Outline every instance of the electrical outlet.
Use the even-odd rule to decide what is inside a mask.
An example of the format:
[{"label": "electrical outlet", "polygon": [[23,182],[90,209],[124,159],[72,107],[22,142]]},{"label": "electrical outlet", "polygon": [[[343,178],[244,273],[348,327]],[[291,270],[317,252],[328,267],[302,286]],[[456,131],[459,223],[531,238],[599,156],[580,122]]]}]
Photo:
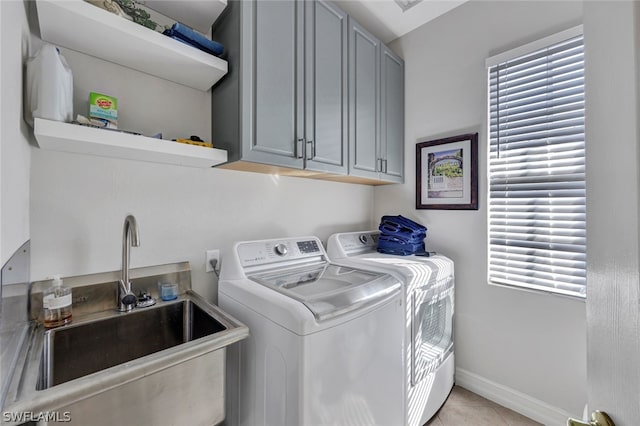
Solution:
[{"label": "electrical outlet", "polygon": [[214,269],[212,265],[211,266],[211,261],[214,260],[216,261],[216,270],[219,270],[220,264],[220,252],[219,248],[214,250],[206,250],[205,255],[205,272],[214,272]]}]

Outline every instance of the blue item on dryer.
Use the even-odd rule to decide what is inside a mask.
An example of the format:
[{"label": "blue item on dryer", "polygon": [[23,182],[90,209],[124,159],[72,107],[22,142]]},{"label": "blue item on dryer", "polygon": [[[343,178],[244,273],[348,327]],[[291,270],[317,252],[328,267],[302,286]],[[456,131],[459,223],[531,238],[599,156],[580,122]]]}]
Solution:
[{"label": "blue item on dryer", "polygon": [[383,216],[379,227],[380,233],[377,250],[382,253],[406,256],[414,254],[421,254],[426,253],[424,241],[427,228],[415,222],[400,215],[396,216]]},{"label": "blue item on dryer", "polygon": [[189,45],[216,56],[222,56],[224,53],[224,46],[216,41],[210,40],[203,35],[180,23],[175,23],[171,28],[164,31],[163,34]]},{"label": "blue item on dryer", "polygon": [[387,239],[382,236],[378,239],[378,244],[377,251],[382,253],[406,256],[418,253],[425,253],[425,246],[424,242],[412,243],[406,242],[399,240]]},{"label": "blue item on dryer", "polygon": [[418,237],[420,236],[425,237],[427,228],[415,222],[400,215],[395,216],[383,216],[379,228],[380,232],[384,234],[401,235],[408,237]]}]

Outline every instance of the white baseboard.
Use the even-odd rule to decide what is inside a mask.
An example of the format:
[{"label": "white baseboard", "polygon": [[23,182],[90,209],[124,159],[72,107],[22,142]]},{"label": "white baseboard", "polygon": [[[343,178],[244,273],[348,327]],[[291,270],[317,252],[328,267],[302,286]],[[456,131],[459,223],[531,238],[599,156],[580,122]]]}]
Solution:
[{"label": "white baseboard", "polygon": [[500,384],[491,381],[483,377],[460,368],[456,368],[456,373],[455,380],[456,384],[483,397],[530,418],[547,426],[566,426],[568,417],[573,417],[570,413],[520,392]]}]

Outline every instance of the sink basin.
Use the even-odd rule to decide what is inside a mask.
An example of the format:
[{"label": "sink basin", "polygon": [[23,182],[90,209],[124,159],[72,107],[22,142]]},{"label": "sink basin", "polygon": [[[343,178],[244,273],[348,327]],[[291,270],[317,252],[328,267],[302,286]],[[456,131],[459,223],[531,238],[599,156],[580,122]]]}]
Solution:
[{"label": "sink basin", "polygon": [[140,310],[127,314],[117,314],[113,317],[46,331],[44,335],[44,341],[37,389],[41,390],[161,351],[169,348],[223,331],[227,328],[189,299]]},{"label": "sink basin", "polygon": [[249,332],[248,328],[191,290],[191,271],[188,262],[131,269],[132,285],[136,290],[158,298],[158,283],[175,283],[178,287],[178,298],[172,301],[158,301],[156,305],[127,312],[117,312],[115,298],[121,270],[65,278],[65,284],[73,288],[73,323],[49,331],[42,326],[42,292],[50,286],[50,280],[32,282],[29,291],[29,313],[31,322],[22,339],[2,411],[15,414],[9,421],[0,421],[5,426],[16,426],[25,423],[21,413],[52,413],[60,416],[61,421],[48,421],[48,425],[111,426],[133,418],[137,426],[177,425],[210,426],[222,422],[225,417],[225,371],[227,347],[247,337]]}]

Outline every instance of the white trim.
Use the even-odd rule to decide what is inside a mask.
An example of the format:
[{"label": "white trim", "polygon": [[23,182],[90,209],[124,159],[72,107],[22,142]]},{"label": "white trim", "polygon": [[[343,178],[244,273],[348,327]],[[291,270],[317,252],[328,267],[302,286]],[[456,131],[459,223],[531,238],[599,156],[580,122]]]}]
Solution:
[{"label": "white trim", "polygon": [[577,418],[581,416],[574,415],[554,406],[513,389],[491,381],[483,377],[460,368],[456,368],[456,384],[483,397],[521,414],[534,420],[542,423],[546,426],[566,426],[568,418],[572,417]]},{"label": "white trim", "polygon": [[572,38],[583,34],[583,25],[580,25],[534,41],[510,50],[497,54],[486,59],[486,67],[489,68],[517,57],[525,55]]}]

